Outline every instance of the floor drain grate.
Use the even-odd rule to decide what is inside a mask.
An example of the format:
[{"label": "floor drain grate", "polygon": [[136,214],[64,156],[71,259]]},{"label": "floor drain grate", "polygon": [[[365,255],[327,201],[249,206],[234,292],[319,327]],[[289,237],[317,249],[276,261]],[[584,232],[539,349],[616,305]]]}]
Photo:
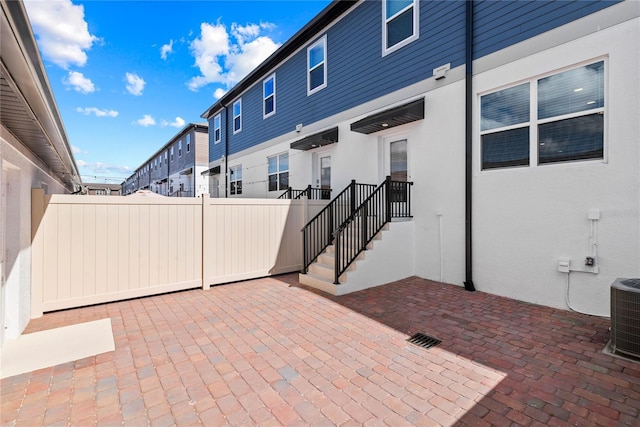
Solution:
[{"label": "floor drain grate", "polygon": [[418,346],[425,348],[431,348],[436,346],[442,342],[437,339],[421,333],[417,333],[410,337],[407,341]]}]

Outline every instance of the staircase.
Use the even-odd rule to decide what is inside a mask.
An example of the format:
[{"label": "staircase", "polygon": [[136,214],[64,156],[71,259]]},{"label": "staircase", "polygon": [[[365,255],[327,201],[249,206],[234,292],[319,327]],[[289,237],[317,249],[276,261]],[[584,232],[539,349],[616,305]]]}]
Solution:
[{"label": "staircase", "polygon": [[343,294],[338,288],[347,281],[347,275],[356,270],[356,263],[364,259],[366,251],[373,249],[375,243],[380,240],[384,231],[389,229],[388,225],[393,218],[411,218],[410,188],[411,182],[393,181],[388,177],[380,186],[357,187],[365,185],[353,182],[322,211],[307,224],[303,230],[304,242],[304,268],[299,277],[300,283],[334,294]]}]

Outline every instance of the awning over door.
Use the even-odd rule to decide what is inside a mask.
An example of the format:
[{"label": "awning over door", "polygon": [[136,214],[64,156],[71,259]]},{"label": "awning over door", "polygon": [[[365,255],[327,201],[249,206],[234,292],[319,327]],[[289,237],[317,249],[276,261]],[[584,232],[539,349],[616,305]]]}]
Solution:
[{"label": "awning over door", "polygon": [[370,134],[397,126],[424,119],[424,98],[377,113],[353,123],[350,126],[351,130],[357,132],[365,134]]},{"label": "awning over door", "polygon": [[307,150],[338,142],[338,127],[334,127],[336,128],[329,129],[304,138],[294,142],[290,144],[290,149]]},{"label": "awning over door", "polygon": [[219,165],[205,171],[200,174],[203,176],[207,176],[220,174],[220,169],[221,169],[220,165]]}]

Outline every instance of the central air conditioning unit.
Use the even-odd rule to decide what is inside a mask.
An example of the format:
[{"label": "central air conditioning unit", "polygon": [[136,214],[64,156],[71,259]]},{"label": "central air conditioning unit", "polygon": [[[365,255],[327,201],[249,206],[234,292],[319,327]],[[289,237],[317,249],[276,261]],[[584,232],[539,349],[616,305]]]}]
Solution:
[{"label": "central air conditioning unit", "polygon": [[628,279],[617,278],[611,286],[611,349],[613,353],[621,353],[635,357],[640,358],[640,278]]}]

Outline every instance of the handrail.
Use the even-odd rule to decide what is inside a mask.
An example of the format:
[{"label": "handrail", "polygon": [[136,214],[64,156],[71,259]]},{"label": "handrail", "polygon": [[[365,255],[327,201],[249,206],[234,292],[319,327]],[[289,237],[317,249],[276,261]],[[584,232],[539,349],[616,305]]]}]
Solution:
[{"label": "handrail", "polygon": [[330,199],[330,196],[332,189],[326,188],[312,188],[310,184],[303,190],[294,189],[290,187],[283,193],[277,199],[300,199],[304,196],[311,200]]},{"label": "handrail", "polygon": [[342,191],[326,206],[306,224],[302,230],[303,234],[303,273],[306,273],[309,266],[331,243],[336,229],[336,225],[340,225],[346,221],[353,213],[358,205],[369,196],[376,186],[369,184],[360,184],[352,180],[350,184]]},{"label": "handrail", "polygon": [[384,182],[377,187],[337,229],[334,234],[335,255],[334,284],[339,284],[339,278],[355,260],[380,230],[393,218],[411,218],[411,196],[410,187],[414,183],[401,181],[392,181],[388,175]]}]

